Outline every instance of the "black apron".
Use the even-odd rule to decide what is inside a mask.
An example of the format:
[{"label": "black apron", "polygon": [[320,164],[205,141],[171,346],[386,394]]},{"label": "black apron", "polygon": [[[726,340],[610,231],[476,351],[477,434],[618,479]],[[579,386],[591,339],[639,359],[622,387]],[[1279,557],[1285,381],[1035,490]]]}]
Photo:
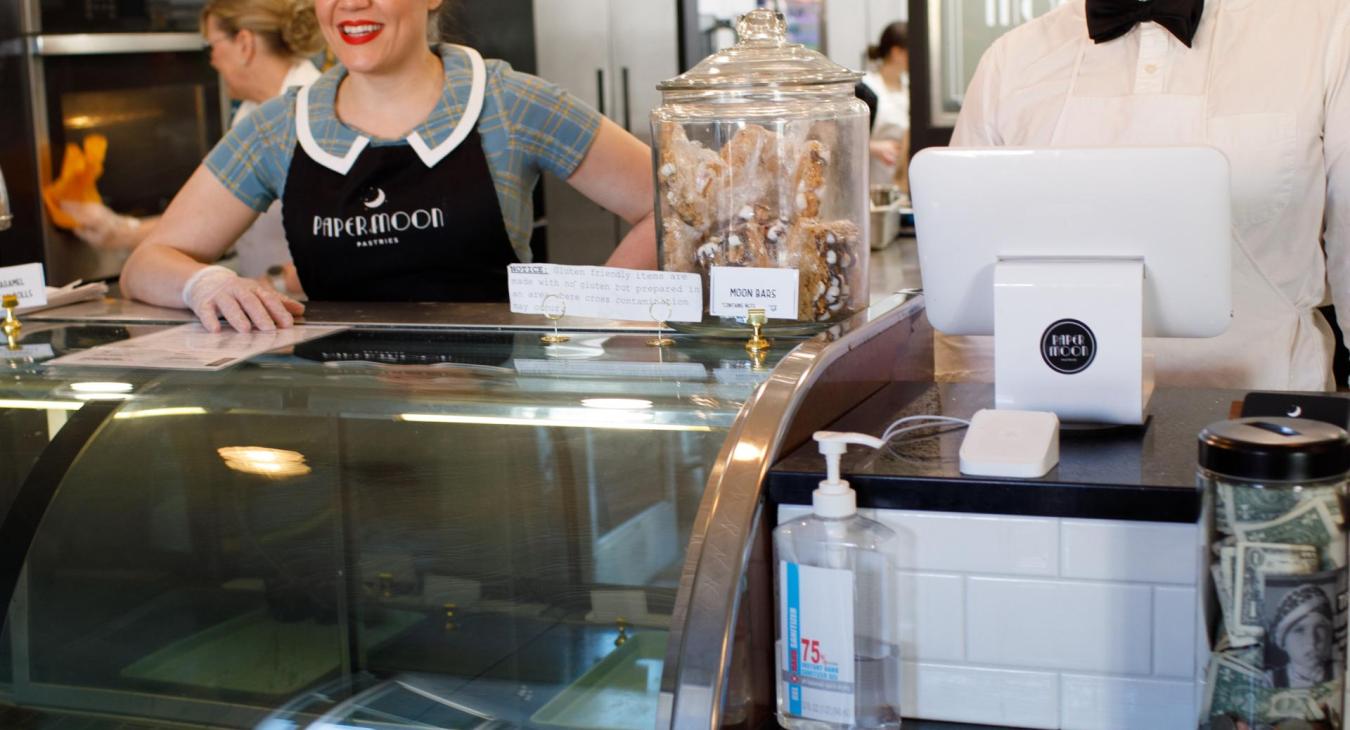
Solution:
[{"label": "black apron", "polygon": [[[313,159],[298,140],[283,193],[283,225],[302,286],[312,301],[507,301],[506,265],[518,262],[503,220],[495,186],[476,126],[478,109],[470,110],[474,126],[454,149],[430,167],[410,145],[363,146],[345,174]],[[304,113],[297,113],[297,133],[309,138],[307,100]],[[475,86],[482,83],[481,73],[475,73]]]}]

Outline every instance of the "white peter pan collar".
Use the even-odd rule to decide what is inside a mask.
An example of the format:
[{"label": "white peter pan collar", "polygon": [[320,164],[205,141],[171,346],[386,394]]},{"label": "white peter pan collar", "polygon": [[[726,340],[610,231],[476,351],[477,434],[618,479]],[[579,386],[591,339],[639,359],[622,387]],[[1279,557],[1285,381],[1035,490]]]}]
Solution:
[{"label": "white peter pan collar", "polygon": [[[485,63],[477,51],[466,46],[450,45],[465,53],[469,59],[472,73],[470,95],[458,122],[447,137],[435,146],[429,144],[415,128],[404,138],[426,167],[432,168],[458,147],[474,128],[481,114],[485,95],[486,79]],[[369,136],[357,134],[344,155],[338,155],[324,149],[315,138],[310,119],[310,95],[313,81],[299,90],[296,100],[296,130],[299,143],[306,154],[317,163],[342,175],[348,173],[361,153],[370,143]]]}]

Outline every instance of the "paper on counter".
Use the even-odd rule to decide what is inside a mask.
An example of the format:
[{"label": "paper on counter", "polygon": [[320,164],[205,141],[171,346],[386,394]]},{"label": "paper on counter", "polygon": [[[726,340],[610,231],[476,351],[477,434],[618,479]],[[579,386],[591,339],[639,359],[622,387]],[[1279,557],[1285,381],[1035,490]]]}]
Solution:
[{"label": "paper on counter", "polygon": [[163,369],[174,370],[219,371],[261,354],[338,332],[347,328],[336,326],[300,326],[274,331],[241,333],[231,330],[214,333],[207,332],[200,323],[190,323],[151,334],[100,346],[48,361],[47,365]]},{"label": "paper on counter", "polygon": [[45,303],[19,307],[16,311],[17,316],[60,307],[85,301],[99,299],[106,295],[108,291],[107,283],[99,282],[83,283],[77,280],[62,287],[53,287],[49,286],[45,287],[46,299]]}]

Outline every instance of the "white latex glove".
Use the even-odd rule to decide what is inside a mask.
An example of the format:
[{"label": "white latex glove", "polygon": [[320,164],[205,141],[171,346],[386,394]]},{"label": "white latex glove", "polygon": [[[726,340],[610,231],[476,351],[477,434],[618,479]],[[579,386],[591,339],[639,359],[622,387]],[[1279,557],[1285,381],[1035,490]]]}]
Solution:
[{"label": "white latex glove", "polygon": [[223,317],[237,331],[246,333],[254,329],[268,332],[293,326],[295,316],[304,313],[304,305],[255,280],[239,277],[235,272],[220,266],[208,266],[195,273],[185,284],[182,294],[183,301],[197,316],[208,331],[217,333],[220,329],[219,318]]},{"label": "white latex glove", "polygon": [[148,231],[142,227],[142,222],[135,217],[120,215],[101,203],[84,203],[64,200],[61,204],[62,209],[77,221],[77,226],[74,231],[77,236],[95,248],[116,249],[132,249],[141,242]]}]

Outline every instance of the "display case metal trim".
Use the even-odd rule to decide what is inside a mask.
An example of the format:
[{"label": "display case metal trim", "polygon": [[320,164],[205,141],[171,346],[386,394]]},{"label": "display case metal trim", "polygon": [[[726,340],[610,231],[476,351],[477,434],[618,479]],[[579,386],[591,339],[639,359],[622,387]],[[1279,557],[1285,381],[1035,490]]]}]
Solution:
[{"label": "display case metal trim", "polygon": [[121,401],[90,401],[74,413],[54,436],[50,445],[44,449],[19,489],[0,527],[0,604],[9,607],[20,581],[33,541],[47,511],[67,473],[98,431],[120,405]]}]

